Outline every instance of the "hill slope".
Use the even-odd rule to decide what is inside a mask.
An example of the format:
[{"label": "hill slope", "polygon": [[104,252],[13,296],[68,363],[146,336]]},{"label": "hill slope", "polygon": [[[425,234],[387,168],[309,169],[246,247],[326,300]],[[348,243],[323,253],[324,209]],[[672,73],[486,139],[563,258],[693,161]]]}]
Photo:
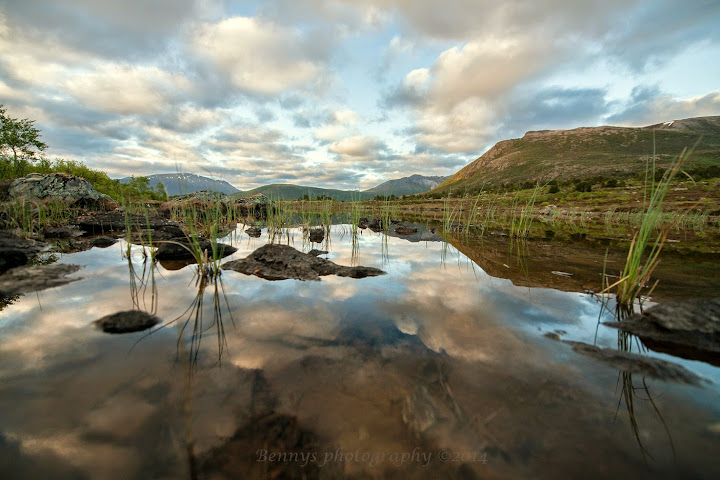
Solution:
[{"label": "hill slope", "polygon": [[[229,183],[222,180],[217,180],[210,178],[189,173],[173,173],[171,174],[157,174],[148,176],[150,187],[155,187],[158,183],[162,182],[169,196],[195,192],[202,190],[209,190],[218,191],[227,194],[232,194],[240,191]],[[126,177],[119,180],[122,183],[126,183],[131,179]]]},{"label": "hill slope", "polygon": [[720,116],[685,119],[638,128],[605,126],[601,127],[583,127],[570,130],[536,131],[527,132],[522,138],[501,141],[480,157],[466,166],[430,192],[443,194],[449,191],[458,193],[478,191],[482,186],[495,186],[505,183],[544,182],[554,179],[563,180],[582,179],[600,175],[611,177],[620,177],[643,172],[648,159],[652,158],[654,136],[657,166],[665,167],[673,162],[684,148],[691,148],[700,140],[685,167],[720,165]]},{"label": "hill slope", "polygon": [[311,198],[315,198],[322,195],[326,195],[338,201],[348,201],[369,199],[373,198],[377,194],[355,191],[351,191],[321,188],[317,187],[301,186],[290,184],[270,184],[234,194],[233,197],[241,197],[253,195],[260,193],[274,200],[294,200],[307,195]]},{"label": "hill slope", "polygon": [[425,192],[437,186],[450,177],[432,176],[424,176],[415,174],[410,176],[388,181],[370,189],[365,190],[364,192],[371,193],[375,195],[389,195],[393,194],[397,196],[416,194]]}]

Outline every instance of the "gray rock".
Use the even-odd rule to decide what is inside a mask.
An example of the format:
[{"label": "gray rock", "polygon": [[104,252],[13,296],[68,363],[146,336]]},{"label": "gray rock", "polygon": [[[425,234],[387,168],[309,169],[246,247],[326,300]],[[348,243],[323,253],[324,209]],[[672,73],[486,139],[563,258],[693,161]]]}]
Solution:
[{"label": "gray rock", "polygon": [[320,280],[320,276],[333,275],[360,278],[385,274],[382,270],[370,267],[348,267],[338,265],[326,259],[320,258],[313,254],[303,253],[290,246],[273,244],[268,244],[259,248],[244,259],[227,262],[221,267],[225,270],[232,270],[249,275],[253,275],[270,280],[298,279],[303,280]]},{"label": "gray rock", "polygon": [[309,240],[314,243],[322,243],[325,237],[325,230],[321,228],[312,228],[314,229],[309,229]]},{"label": "gray rock", "polygon": [[403,236],[408,236],[414,234],[418,232],[418,229],[404,224],[398,224],[395,229],[395,233],[398,235]]},{"label": "gray rock", "polygon": [[645,345],[654,350],[686,358],[704,361],[720,366],[720,297],[710,299],[697,299],[662,303],[619,322],[608,322],[604,324],[640,337]]},{"label": "gray rock", "polygon": [[248,228],[244,231],[248,234],[248,236],[255,238],[259,238],[260,237],[262,233],[262,229],[261,228],[256,226],[253,226]]},{"label": "gray rock", "polygon": [[67,226],[51,227],[47,227],[43,229],[42,233],[45,238],[58,238],[65,239],[78,237],[82,235],[84,232],[77,227],[72,225],[65,225]]},{"label": "gray rock", "polygon": [[[186,236],[174,238],[168,241],[161,242],[155,254],[155,258],[159,260],[193,260],[194,258],[190,241]],[[212,243],[210,240],[200,237],[194,239],[201,251],[207,250],[209,256],[212,256]],[[228,256],[237,251],[236,247],[222,243],[218,243],[217,246],[221,258]]]},{"label": "gray rock", "polygon": [[158,240],[168,240],[173,238],[180,237],[184,235],[183,231],[178,224],[163,218],[155,216],[146,217],[141,215],[131,215],[127,220],[125,213],[120,211],[112,212],[98,212],[81,216],[76,221],[78,227],[88,234],[93,235],[100,235],[112,232],[125,232],[126,228],[126,220],[130,224],[133,232],[140,232],[146,240],[148,237],[148,227],[152,235],[153,241]]},{"label": "gray rock", "polygon": [[252,216],[259,217],[267,214],[268,208],[272,208],[272,203],[269,198],[268,198],[262,194],[258,194],[247,197],[245,197],[235,200],[234,207],[242,216]]},{"label": "gray rock", "polygon": [[105,316],[93,322],[96,327],[107,333],[119,334],[136,332],[148,329],[159,323],[160,319],[156,316],[143,311],[133,310],[119,312]]},{"label": "gray rock", "polygon": [[7,231],[0,231],[0,272],[16,267],[27,264],[29,260],[33,258],[39,253],[47,250],[51,247],[44,243],[30,239],[25,239],[17,236]]},{"label": "gray rock", "polygon": [[106,248],[116,243],[117,239],[112,238],[105,236],[101,236],[92,239],[89,243],[95,247],[102,248]]},{"label": "gray rock", "polygon": [[75,207],[84,207],[114,209],[120,205],[111,198],[99,192],[85,179],[77,176],[60,173],[51,173],[47,174],[33,173],[13,181],[8,191],[9,197],[16,200],[20,199],[46,201],[58,200]]},{"label": "gray rock", "polygon": [[61,264],[53,264],[49,265],[23,266],[11,269],[0,276],[0,297],[7,297],[19,294],[42,290],[66,284],[81,279],[79,278],[66,278],[66,276],[79,270],[82,266]]},{"label": "gray rock", "polygon": [[580,342],[562,341],[572,346],[575,352],[600,361],[624,371],[646,375],[661,380],[698,386],[708,381],[681,366],[670,362],[633,353],[607,348],[601,348]]}]

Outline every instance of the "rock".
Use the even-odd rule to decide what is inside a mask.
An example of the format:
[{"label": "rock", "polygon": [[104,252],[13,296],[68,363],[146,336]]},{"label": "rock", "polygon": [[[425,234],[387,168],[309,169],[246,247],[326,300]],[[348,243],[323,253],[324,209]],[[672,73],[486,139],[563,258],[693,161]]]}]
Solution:
[{"label": "rock", "polygon": [[92,235],[101,235],[110,232],[125,232],[126,228],[126,219],[130,224],[134,232],[143,232],[143,237],[148,239],[147,230],[149,226],[153,240],[167,240],[178,237],[183,236],[184,232],[177,223],[168,220],[154,215],[147,218],[141,215],[130,215],[127,220],[125,213],[120,211],[112,212],[99,212],[93,213],[79,217],[76,222],[78,226],[87,234]]},{"label": "rock", "polygon": [[381,219],[375,219],[373,220],[367,224],[368,228],[369,228],[376,233],[381,231],[383,227],[383,223]]},{"label": "rock", "polygon": [[51,227],[47,227],[43,229],[42,233],[43,237],[48,238],[60,238],[62,239],[73,238],[81,236],[84,232],[75,226],[67,225],[69,226]]},{"label": "rock", "polygon": [[661,380],[697,386],[701,385],[707,381],[681,366],[670,362],[633,353],[607,348],[601,348],[580,342],[562,341],[572,346],[575,352],[603,362],[611,366],[627,372],[645,375]]},{"label": "rock", "polygon": [[6,231],[0,231],[0,272],[16,267],[27,264],[29,260],[33,258],[39,253],[50,249],[49,245],[34,240],[21,238]]},{"label": "rock", "polygon": [[143,311],[133,310],[119,312],[105,316],[93,322],[96,327],[107,333],[119,334],[136,332],[145,330],[154,326],[160,322],[160,319],[156,316]]},{"label": "rock", "polygon": [[290,246],[273,244],[267,244],[257,249],[246,258],[225,263],[222,267],[225,270],[232,270],[249,275],[254,275],[269,280],[297,279],[302,280],[320,280],[320,276],[332,275],[360,278],[385,274],[382,270],[370,267],[348,267],[338,265],[326,259],[320,258],[314,255],[303,253]]},{"label": "rock", "polygon": [[223,213],[227,210],[227,206],[229,202],[228,196],[221,192],[206,190],[201,190],[192,193],[175,196],[167,202],[163,203],[158,210],[162,216],[169,218],[174,209],[179,209],[194,208],[197,210],[206,210],[210,208],[217,208],[219,203],[220,208]]},{"label": "rock", "polygon": [[697,299],[662,303],[619,322],[608,322],[604,324],[640,337],[646,346],[654,350],[686,358],[704,361],[716,365],[720,365],[720,297],[710,299]]},{"label": "rock", "polygon": [[555,205],[550,204],[542,208],[538,213],[543,216],[549,216],[551,215],[557,210],[557,206]]},{"label": "rock", "polygon": [[272,208],[272,202],[267,197],[262,194],[257,194],[255,195],[241,198],[236,200],[233,204],[234,207],[239,214],[243,216],[254,216],[257,218],[267,215],[268,208]]},{"label": "rock", "polygon": [[9,270],[0,276],[0,297],[8,297],[19,294],[43,290],[48,288],[60,286],[80,279],[80,278],[67,279],[66,276],[79,270],[82,266],[62,264],[53,264],[49,265],[23,266],[14,268]]},{"label": "rock", "polygon": [[84,178],[62,173],[51,173],[47,174],[33,173],[13,181],[8,191],[9,197],[16,200],[23,199],[47,202],[59,200],[73,207],[98,208],[112,210],[119,207],[118,203],[108,196],[99,192]]},{"label": "rock", "polygon": [[366,217],[360,217],[358,221],[358,227],[362,229],[364,229],[368,228],[369,223],[369,219]]},{"label": "rock", "polygon": [[248,234],[248,236],[255,238],[259,238],[260,237],[262,233],[262,229],[261,228],[256,226],[253,226],[248,228],[244,231]]},{"label": "rock", "polygon": [[324,250],[313,249],[308,252],[308,255],[311,255],[316,257],[320,255],[324,255],[329,253],[328,251]]},{"label": "rock", "polygon": [[102,236],[91,239],[89,243],[95,247],[102,248],[106,248],[115,244],[118,240],[105,236]]},{"label": "rock", "polygon": [[312,228],[314,229],[309,229],[309,240],[314,243],[322,243],[325,237],[325,230],[321,228]]},{"label": "rock", "polygon": [[395,229],[395,233],[398,235],[404,236],[408,236],[417,233],[418,229],[404,224],[398,224]]},{"label": "rock", "polygon": [[[155,253],[155,258],[159,260],[195,260],[190,241],[186,236],[174,238],[173,239],[161,242]],[[208,250],[208,256],[212,258],[212,241],[201,237],[195,237],[194,242],[196,242],[202,252]],[[221,258],[228,256],[237,251],[236,247],[222,243],[217,243],[217,247]]]}]

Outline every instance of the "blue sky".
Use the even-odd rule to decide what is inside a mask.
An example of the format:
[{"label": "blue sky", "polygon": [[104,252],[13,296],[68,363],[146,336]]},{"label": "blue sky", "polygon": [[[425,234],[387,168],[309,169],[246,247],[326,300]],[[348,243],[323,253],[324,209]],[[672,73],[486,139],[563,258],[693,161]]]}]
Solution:
[{"label": "blue sky", "polygon": [[115,177],[184,171],[223,178],[243,190],[275,182],[350,189],[367,188],[387,180],[412,174],[451,175],[500,140],[522,136],[528,130],[604,125],[642,126],[693,116],[720,115],[720,5],[719,1],[619,0],[510,0],[502,2],[478,0],[270,0],[259,2],[235,2],[219,0],[36,0],[19,2],[0,0],[0,101],[13,117],[35,119],[49,148],[47,156],[80,160]]}]

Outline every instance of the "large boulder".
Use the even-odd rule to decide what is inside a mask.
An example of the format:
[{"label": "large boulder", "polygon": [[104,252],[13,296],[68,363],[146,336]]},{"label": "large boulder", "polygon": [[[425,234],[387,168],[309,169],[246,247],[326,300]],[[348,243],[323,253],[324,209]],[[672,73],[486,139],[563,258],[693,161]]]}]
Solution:
[{"label": "large boulder", "polygon": [[60,201],[70,206],[88,208],[100,208],[110,210],[118,208],[118,203],[108,196],[97,191],[88,181],[81,177],[62,173],[52,173],[46,174],[34,173],[14,180],[9,187],[8,193],[9,199],[20,200],[49,202]]},{"label": "large boulder", "polygon": [[316,256],[326,252],[314,250],[309,253],[303,253],[290,246],[274,244],[267,244],[257,249],[246,258],[225,263],[222,267],[225,270],[232,270],[249,275],[254,275],[269,280],[297,279],[302,280],[320,280],[320,276],[333,275],[356,278],[361,278],[386,274],[381,270],[376,268],[359,266],[353,267],[342,266]]},{"label": "large boulder", "polygon": [[618,322],[608,322],[604,324],[639,337],[647,347],[657,351],[691,359],[704,361],[720,366],[720,298],[696,299],[662,303]]}]

